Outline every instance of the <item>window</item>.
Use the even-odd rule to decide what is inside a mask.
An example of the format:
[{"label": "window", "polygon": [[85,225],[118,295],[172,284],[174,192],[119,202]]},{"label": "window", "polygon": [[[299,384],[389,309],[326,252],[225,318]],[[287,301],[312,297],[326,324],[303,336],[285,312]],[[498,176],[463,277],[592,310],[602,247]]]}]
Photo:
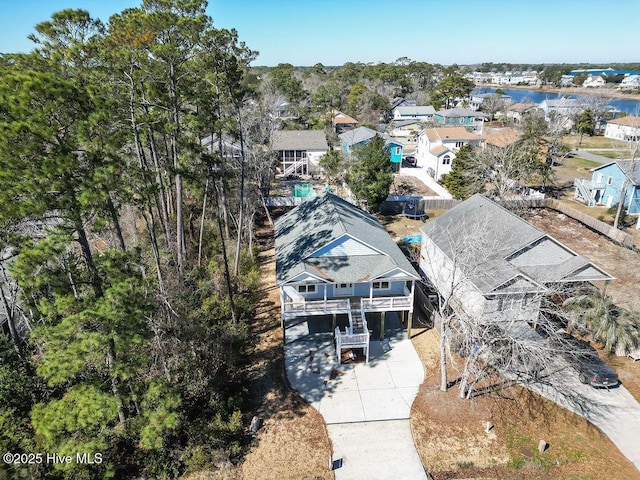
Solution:
[{"label": "window", "polygon": [[447,155],[443,157],[442,165],[449,165],[451,162],[451,157],[448,155]]},{"label": "window", "polygon": [[311,285],[299,285],[298,288],[298,293],[315,293],[316,291],[316,285]]},{"label": "window", "polygon": [[613,180],[611,176],[609,176],[607,180],[607,185],[612,185],[612,180]]},{"label": "window", "polygon": [[401,155],[401,147],[396,147],[395,150],[395,154],[397,155]]},{"label": "window", "polygon": [[351,283],[338,283],[337,285],[336,283],[334,290],[334,294],[337,296],[345,296],[352,295],[353,293],[353,284]]},{"label": "window", "polygon": [[462,148],[460,147],[464,146],[464,142],[462,141],[456,141],[455,146],[457,148]]},{"label": "window", "polygon": [[391,284],[387,281],[376,281],[378,282],[373,282],[372,286],[374,290],[378,289],[380,290],[384,290],[389,289],[390,285]]},{"label": "window", "polygon": [[498,306],[498,310],[501,311],[519,310],[523,308],[524,302],[524,294],[518,294],[516,295],[508,295],[500,297]]}]

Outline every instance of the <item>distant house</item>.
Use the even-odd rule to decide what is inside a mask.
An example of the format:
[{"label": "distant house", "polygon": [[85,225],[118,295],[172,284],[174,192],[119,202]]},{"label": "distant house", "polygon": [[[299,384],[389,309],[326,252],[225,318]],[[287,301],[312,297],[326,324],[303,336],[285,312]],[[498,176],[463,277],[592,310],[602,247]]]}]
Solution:
[{"label": "distant house", "polygon": [[288,131],[282,130],[273,132],[271,146],[271,150],[277,152],[280,163],[280,170],[283,175],[306,175],[311,174],[320,170],[319,161],[322,155],[326,154],[329,149],[324,131],[320,130],[300,130]]},{"label": "distant house", "polygon": [[624,199],[625,211],[630,214],[640,214],[640,161],[620,160],[592,169],[592,180],[580,179],[575,179],[574,184],[576,189],[574,197],[590,206],[603,205],[610,207],[619,203],[621,194],[626,183]]},{"label": "distant house", "polygon": [[539,104],[539,108],[544,112],[546,121],[549,122],[555,121],[559,127],[565,130],[570,130],[573,126],[574,122],[573,118],[581,112],[586,107],[583,102],[577,99],[569,98],[563,97],[565,98],[550,99],[546,99]]},{"label": "distant house", "polygon": [[409,120],[395,120],[391,122],[387,130],[392,137],[412,138],[417,136],[419,132],[423,130],[424,126],[421,120]]},{"label": "distant house", "polygon": [[470,109],[474,111],[482,110],[482,105],[485,99],[489,97],[493,97],[498,96],[503,101],[505,105],[511,103],[511,97],[507,95],[502,94],[497,94],[494,92],[489,92],[483,93],[472,94],[469,104]]},{"label": "distant house", "polygon": [[639,89],[640,87],[640,75],[628,75],[621,81],[620,86],[622,88],[632,88]]},{"label": "distant house", "polygon": [[332,126],[335,132],[339,134],[347,130],[357,127],[359,122],[355,119],[337,110],[332,110]]},{"label": "distant house", "polygon": [[636,141],[640,140],[640,117],[634,116],[626,116],[623,117],[607,121],[604,136],[611,139],[627,141]]},{"label": "distant house", "polygon": [[493,83],[503,85],[520,85],[524,84],[531,85],[536,85],[538,78],[537,71],[528,71],[526,72],[509,72],[497,73],[493,75],[492,80]]},{"label": "distant house", "polygon": [[451,109],[443,110],[439,111],[434,114],[434,120],[439,124],[446,126],[458,126],[465,127],[472,130],[474,133],[479,134],[482,132],[483,124],[485,116],[484,114],[463,108],[453,108]]},{"label": "distant house", "polygon": [[284,120],[293,118],[297,118],[297,114],[295,110],[295,107],[286,100],[280,100],[274,105],[273,110],[273,115],[275,119]]},{"label": "distant house", "polygon": [[434,107],[430,106],[398,106],[392,112],[392,116],[393,120],[410,120],[431,121],[435,113]]},{"label": "distant house", "polygon": [[464,127],[440,127],[426,129],[419,134],[416,150],[416,165],[426,170],[428,174],[437,180],[440,180],[442,176],[450,172],[456,153],[465,145],[469,144],[473,147],[477,147],[481,146],[483,141],[482,137],[469,132]]},{"label": "distant house", "polygon": [[407,99],[403,97],[396,97],[391,100],[390,105],[390,110],[392,113],[394,109],[398,107],[407,106],[414,106],[418,105],[416,101],[411,99]]},{"label": "distant house", "polygon": [[[413,311],[415,282],[421,279],[408,260],[376,218],[337,196],[327,193],[297,207],[277,220],[275,233],[277,286],[280,290],[282,324],[285,331],[285,342],[292,340],[287,327],[293,325],[308,330],[314,319],[327,318],[328,332],[335,332],[335,339],[338,346],[347,344],[368,349],[369,341],[368,323],[384,322],[384,312],[398,312],[404,317],[406,312],[410,318]],[[343,322],[345,331],[335,321]],[[384,325],[378,330],[384,332]]]},{"label": "distant house", "polygon": [[584,81],[582,86],[585,87],[600,87],[605,85],[606,83],[605,79],[602,76],[598,75],[588,75],[588,76]]},{"label": "distant house", "polygon": [[385,140],[385,147],[389,154],[389,158],[392,163],[395,172],[398,168],[402,161],[403,153],[403,142],[394,139],[388,135],[365,127],[360,127],[347,131],[339,135],[342,150],[345,155],[353,157],[355,149],[365,145],[371,141],[375,136],[379,136]]},{"label": "distant house", "polygon": [[536,109],[537,105],[533,103],[517,103],[510,105],[506,113],[507,118],[512,119],[515,124],[521,123],[525,115],[530,112]]},{"label": "distant house", "polygon": [[522,131],[508,127],[504,128],[486,130],[484,136],[484,143],[486,147],[504,148],[517,142],[522,136]]},{"label": "distant house", "polygon": [[222,157],[228,159],[236,158],[236,159],[241,157],[241,149],[240,144],[229,137],[223,137],[222,143],[219,141],[219,137],[216,135],[209,135],[201,140],[201,144],[209,154],[217,153],[220,149],[220,145],[222,144]]},{"label": "distant house", "polygon": [[455,312],[491,322],[501,322],[509,330],[523,328],[536,323],[540,315],[541,299],[558,287],[580,286],[587,282],[612,280],[613,277],[586,258],[576,253],[560,242],[482,195],[477,194],[422,226],[422,241],[420,253],[420,270],[443,298],[449,299],[449,304]]}]

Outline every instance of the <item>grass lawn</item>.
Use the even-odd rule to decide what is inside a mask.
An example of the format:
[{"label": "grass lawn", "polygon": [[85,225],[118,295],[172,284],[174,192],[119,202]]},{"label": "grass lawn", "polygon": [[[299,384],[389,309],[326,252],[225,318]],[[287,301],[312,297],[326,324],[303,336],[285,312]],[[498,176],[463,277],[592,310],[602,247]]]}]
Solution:
[{"label": "grass lawn", "polygon": [[[592,175],[590,170],[601,165],[600,163],[578,157],[568,157],[556,162],[555,161],[553,169],[555,173],[556,183],[559,187],[568,186],[566,185],[572,186],[575,178],[591,178]],[[570,189],[573,193],[573,188]]]},{"label": "grass lawn", "polygon": [[562,142],[573,148],[590,149],[619,149],[623,151],[627,150],[628,146],[626,142],[615,140],[598,135],[596,136],[592,136],[584,135],[582,138],[582,142],[580,146],[578,146],[580,139],[580,135],[574,134],[566,135],[562,138]]}]

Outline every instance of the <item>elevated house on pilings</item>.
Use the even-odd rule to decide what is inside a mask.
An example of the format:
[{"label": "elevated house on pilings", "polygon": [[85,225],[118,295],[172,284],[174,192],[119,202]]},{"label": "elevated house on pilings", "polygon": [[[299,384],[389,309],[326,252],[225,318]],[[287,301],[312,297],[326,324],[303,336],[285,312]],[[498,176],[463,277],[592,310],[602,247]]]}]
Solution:
[{"label": "elevated house on pilings", "polygon": [[338,363],[343,348],[362,348],[367,359],[371,334],[369,327],[380,332],[380,339],[385,335],[385,317],[388,312],[397,312],[410,331],[413,311],[415,284],[420,278],[408,260],[375,217],[333,194],[327,193],[297,207],[279,219],[276,224],[276,278],[280,292],[282,324],[285,334],[285,343],[289,340],[287,332],[289,326],[307,322],[309,326],[323,316],[335,336]]}]

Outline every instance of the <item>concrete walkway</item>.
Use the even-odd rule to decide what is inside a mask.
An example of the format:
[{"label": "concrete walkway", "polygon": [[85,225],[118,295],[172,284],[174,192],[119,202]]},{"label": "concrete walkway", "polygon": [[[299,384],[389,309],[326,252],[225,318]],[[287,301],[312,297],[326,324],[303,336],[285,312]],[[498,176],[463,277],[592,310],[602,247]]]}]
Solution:
[{"label": "concrete walkway", "polygon": [[[320,320],[311,318],[285,328],[285,365],[290,384],[313,406],[323,415],[333,447],[336,480],[385,479],[400,478],[410,480],[422,480],[427,478],[415,448],[409,422],[410,409],[425,375],[422,364],[404,330],[398,328],[387,330],[385,340],[371,340],[370,345],[370,363],[337,364],[332,335]],[[387,314],[387,324],[398,324],[397,315]]]}]

